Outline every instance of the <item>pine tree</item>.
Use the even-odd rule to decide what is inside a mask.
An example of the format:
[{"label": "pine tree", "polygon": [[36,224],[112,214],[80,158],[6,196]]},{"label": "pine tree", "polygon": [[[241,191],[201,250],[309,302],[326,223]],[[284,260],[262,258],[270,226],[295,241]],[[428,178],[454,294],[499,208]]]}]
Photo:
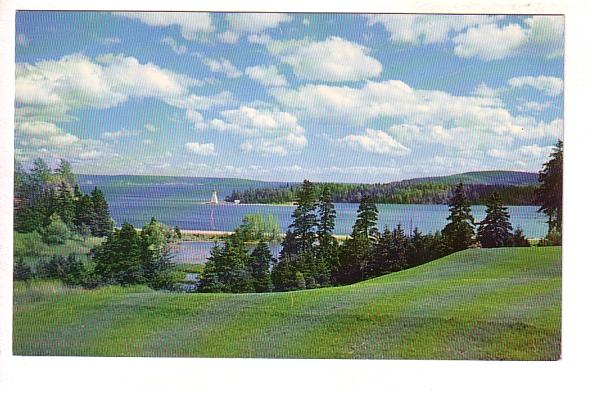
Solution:
[{"label": "pine tree", "polygon": [[559,139],[549,159],[543,166],[543,168],[539,173],[539,179],[540,185],[537,194],[537,201],[540,206],[538,211],[544,213],[548,218],[549,233],[554,232],[561,234],[562,228],[562,209],[563,187],[563,142]]},{"label": "pine tree", "polygon": [[56,195],[56,211],[64,222],[68,225],[72,226],[74,222],[75,212],[75,205],[74,196],[71,187],[62,181],[59,186]]},{"label": "pine tree", "polygon": [[370,196],[364,196],[361,200],[357,213],[357,218],[353,227],[351,237],[345,241],[343,245],[340,249],[339,266],[333,280],[338,283],[351,283],[366,279],[366,268],[370,262],[371,254],[371,249],[378,235],[377,225],[378,211]]},{"label": "pine tree", "polygon": [[384,231],[377,239],[373,247],[371,258],[366,270],[366,277],[373,277],[392,272],[398,271],[407,267],[407,261],[408,241],[400,224],[392,231],[387,228]]},{"label": "pine tree", "polygon": [[81,196],[78,196],[74,203],[74,224],[78,229],[79,232],[84,225],[90,229],[91,234],[96,234],[96,215],[93,203],[91,197],[85,194],[81,194]]},{"label": "pine tree", "polygon": [[511,246],[513,238],[512,231],[512,226],[509,220],[510,216],[507,208],[502,205],[501,197],[495,192],[490,195],[486,205],[486,216],[479,224],[477,235],[477,239],[484,248],[503,247]]},{"label": "pine tree", "polygon": [[316,195],[315,186],[309,180],[304,180],[303,184],[299,191],[296,201],[297,206],[292,215],[293,221],[289,227],[292,231],[295,241],[295,246],[297,253],[302,252],[307,252],[312,251],[316,238],[316,234],[315,230],[318,223],[315,211],[316,207]]},{"label": "pine tree", "polygon": [[317,268],[316,281],[322,286],[328,284],[330,278],[336,270],[338,266],[338,242],[333,235],[333,231],[335,226],[336,212],[332,198],[332,194],[329,186],[324,186],[319,199],[318,208],[318,237]]},{"label": "pine tree", "polygon": [[113,223],[110,216],[108,204],[101,190],[95,187],[91,194],[91,198],[94,214],[94,227],[91,227],[93,235],[101,237],[106,236],[113,231]]},{"label": "pine tree", "polygon": [[530,247],[530,244],[528,240],[525,236],[521,228],[517,227],[514,233],[513,238],[513,246],[516,247]]},{"label": "pine tree", "polygon": [[454,252],[465,249],[472,244],[474,235],[474,220],[471,214],[470,206],[465,197],[463,184],[459,183],[455,189],[454,194],[449,203],[449,208],[450,214],[446,219],[450,221],[445,227],[442,232],[446,244],[450,252]]},{"label": "pine tree", "polygon": [[106,241],[92,251],[94,255],[94,259],[96,263],[95,271],[105,283],[116,283],[126,285],[137,284],[145,282],[143,271],[141,241],[140,237],[135,229],[131,224],[124,222],[120,230],[116,230],[107,237]]},{"label": "pine tree", "polygon": [[61,159],[59,165],[56,169],[55,172],[58,182],[63,183],[67,186],[69,190],[73,189],[76,184],[76,177],[72,170],[70,163],[64,159]]},{"label": "pine tree", "polygon": [[272,289],[272,284],[270,274],[270,268],[274,262],[274,258],[273,258],[267,243],[261,240],[253,250],[250,259],[250,266],[253,282],[253,287],[256,292],[270,292]]}]

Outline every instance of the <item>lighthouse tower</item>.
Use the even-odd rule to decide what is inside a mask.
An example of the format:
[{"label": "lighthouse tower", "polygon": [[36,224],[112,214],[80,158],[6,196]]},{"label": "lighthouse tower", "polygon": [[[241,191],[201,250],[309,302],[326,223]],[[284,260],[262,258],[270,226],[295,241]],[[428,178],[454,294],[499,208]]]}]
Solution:
[{"label": "lighthouse tower", "polygon": [[212,204],[218,204],[219,202],[216,190],[213,190],[211,198],[209,203]]}]

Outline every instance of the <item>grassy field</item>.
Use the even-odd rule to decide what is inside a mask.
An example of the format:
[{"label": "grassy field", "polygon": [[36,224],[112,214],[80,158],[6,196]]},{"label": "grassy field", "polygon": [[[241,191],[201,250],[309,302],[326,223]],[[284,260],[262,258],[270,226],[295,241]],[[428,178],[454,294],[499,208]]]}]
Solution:
[{"label": "grassy field", "polygon": [[14,289],[14,335],[13,350],[16,355],[58,355],[315,358],[469,359],[553,360],[560,358],[561,292],[561,247],[534,248],[474,249],[457,253],[422,266],[349,286],[287,293],[252,294],[191,294],[156,292],[144,287],[108,287],[90,291],[67,288],[56,282],[16,283]]}]

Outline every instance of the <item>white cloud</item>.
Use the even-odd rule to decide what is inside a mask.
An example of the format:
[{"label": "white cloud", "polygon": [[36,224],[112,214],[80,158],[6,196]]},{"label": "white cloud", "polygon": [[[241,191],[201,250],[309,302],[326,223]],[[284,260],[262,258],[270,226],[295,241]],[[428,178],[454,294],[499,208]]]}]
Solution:
[{"label": "white cloud", "polygon": [[217,131],[234,133],[248,139],[240,145],[242,150],[249,152],[256,152],[268,155],[285,155],[292,151],[300,150],[307,145],[307,140],[304,134],[304,130],[298,123],[297,118],[290,113],[267,109],[258,109],[242,105],[239,109],[228,110],[220,112],[223,119],[214,119],[209,123],[209,127]]},{"label": "white cloud", "polygon": [[102,133],[102,138],[107,139],[116,140],[114,139],[119,139],[124,137],[128,137],[137,136],[142,134],[142,132],[138,130],[132,130],[122,129],[122,130],[110,132],[106,132]]},{"label": "white cloud", "polygon": [[399,156],[408,154],[411,150],[398,142],[385,132],[380,130],[375,130],[367,128],[364,133],[366,134],[358,135],[353,134],[345,136],[342,140],[346,145],[354,149],[368,152],[378,154]]},{"label": "white cloud", "polygon": [[478,57],[484,60],[493,60],[502,59],[508,56],[515,54],[517,50],[527,42],[527,37],[522,27],[516,24],[511,24],[501,27],[494,24],[488,24],[468,29],[465,33],[458,35],[452,40],[455,44],[454,52],[457,56],[467,58],[474,57]]},{"label": "white cloud", "polygon": [[555,96],[560,95],[563,91],[563,81],[561,78],[544,76],[526,76],[511,78],[508,82],[509,86],[515,88],[530,87],[538,90],[550,96]]},{"label": "white cloud", "polygon": [[201,113],[197,111],[191,110],[190,109],[186,111],[186,118],[191,122],[194,124],[196,129],[199,130],[205,129],[207,125]]},{"label": "white cloud", "polygon": [[99,39],[99,41],[102,45],[106,45],[119,44],[122,42],[121,38],[117,37],[107,37]]},{"label": "white cloud", "polygon": [[194,142],[190,142],[185,144],[186,149],[192,153],[199,155],[207,156],[211,156],[216,155],[215,148],[213,143],[204,143]]},{"label": "white cloud", "polygon": [[476,88],[474,92],[475,95],[485,97],[492,97],[496,96],[499,91],[490,87],[486,84],[482,82]]},{"label": "white cloud", "polygon": [[517,106],[517,109],[524,112],[529,111],[543,111],[553,106],[553,103],[549,101],[544,102],[540,102],[533,101],[529,102],[525,102]]},{"label": "white cloud", "polygon": [[167,37],[162,38],[161,43],[162,43],[170,47],[176,54],[181,55],[186,53],[188,49],[185,45],[179,44],[171,37],[167,36]]},{"label": "white cloud", "polygon": [[231,30],[240,33],[259,33],[267,29],[275,28],[282,23],[291,21],[291,17],[287,14],[279,13],[231,13],[226,15],[226,19]]},{"label": "white cloud", "polygon": [[186,96],[173,97],[165,99],[165,102],[172,106],[189,110],[205,110],[217,106],[225,106],[231,103],[235,100],[232,94],[228,91],[224,91],[212,96],[201,96],[194,94],[190,94]]},{"label": "white cloud", "polygon": [[138,20],[150,26],[164,27],[173,26],[179,26],[183,37],[188,40],[195,40],[200,34],[212,32],[214,27],[210,13],[200,12],[115,12],[114,15]]},{"label": "white cloud", "polygon": [[453,41],[455,45],[454,51],[457,56],[469,58],[476,57],[485,60],[496,60],[523,53],[539,54],[549,58],[555,58],[563,55],[563,18],[558,16],[535,16],[524,19],[523,24],[513,23],[503,26],[492,23],[471,27],[465,32],[454,37]]},{"label": "white cloud", "polygon": [[[514,116],[504,106],[503,101],[495,97],[455,96],[445,92],[432,90],[417,90],[400,81],[390,80],[381,82],[369,81],[359,88],[310,84],[294,89],[272,89],[271,93],[279,103],[292,110],[297,116],[323,122],[346,125],[367,126],[369,121],[376,120],[394,125],[408,125],[403,129],[396,129],[396,137],[403,134],[407,136],[402,142],[451,144],[457,148],[468,149],[477,146],[484,148],[495,143],[510,143],[514,138],[531,139],[560,135],[561,131],[561,118],[552,121],[550,126],[531,117]],[[474,142],[469,146],[465,143],[466,139]]]},{"label": "white cloud", "polygon": [[256,44],[267,44],[271,41],[271,37],[267,34],[252,34],[248,36],[248,42]]},{"label": "white cloud", "polygon": [[234,44],[237,43],[240,37],[236,32],[230,31],[228,30],[218,35],[220,41],[226,43],[230,44]]},{"label": "white cloud", "polygon": [[241,36],[247,34],[249,42],[254,43],[262,44],[270,41],[270,37],[265,34],[261,34],[266,30],[278,27],[282,23],[290,22],[292,19],[288,14],[278,13],[228,13],[225,18],[228,25],[228,30],[218,35],[220,41],[229,44],[234,44],[238,42]]},{"label": "white cloud", "polygon": [[280,87],[287,85],[287,81],[283,75],[279,74],[278,69],[273,65],[268,66],[261,66],[247,67],[244,73],[252,79],[257,81],[265,86]]},{"label": "white cloud", "polygon": [[59,60],[48,60],[39,62],[34,65],[26,63],[16,63],[16,102],[25,105],[60,107],[65,111],[84,107],[101,108],[109,108],[124,102],[130,97],[145,97],[164,98],[185,95],[189,86],[197,85],[199,82],[189,77],[163,69],[151,63],[141,64],[136,58],[119,55],[103,55],[95,62],[82,54],[67,55]]},{"label": "white cloud", "polygon": [[202,62],[213,72],[217,73],[221,73],[230,78],[236,78],[241,76],[242,72],[236,68],[233,64],[226,59],[222,58],[218,60],[210,58],[205,57]]},{"label": "white cloud", "polygon": [[320,80],[333,82],[344,81],[357,81],[379,76],[382,70],[381,63],[367,54],[370,48],[333,36],[321,42],[291,41],[280,43],[268,44],[269,51],[278,57],[283,62],[290,65],[295,73],[300,79],[309,80]]},{"label": "white cloud", "polygon": [[381,24],[388,31],[391,41],[416,44],[421,43],[426,44],[439,43],[447,41],[452,33],[460,32],[471,26],[494,22],[498,17],[479,15],[373,15],[367,16],[369,25]]},{"label": "white cloud", "polygon": [[160,130],[154,125],[150,123],[146,123],[145,125],[144,123],[144,127],[147,131],[152,132],[156,132]]}]

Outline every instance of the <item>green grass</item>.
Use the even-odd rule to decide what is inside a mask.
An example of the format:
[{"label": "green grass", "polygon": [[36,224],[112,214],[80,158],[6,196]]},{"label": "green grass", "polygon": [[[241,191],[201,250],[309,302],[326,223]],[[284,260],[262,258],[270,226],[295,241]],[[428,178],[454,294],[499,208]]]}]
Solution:
[{"label": "green grass", "polygon": [[104,239],[96,237],[90,237],[85,240],[80,237],[66,240],[64,244],[49,245],[43,242],[41,235],[37,232],[27,233],[19,233],[14,231],[14,254],[15,258],[21,258],[33,268],[42,260],[47,259],[54,255],[61,255],[66,256],[72,253],[86,262],[87,255],[91,248],[101,243]]},{"label": "green grass", "polygon": [[189,294],[156,292],[144,287],[110,287],[94,290],[68,289],[55,282],[16,283],[14,289],[14,354],[21,355],[167,356],[219,357],[455,359],[553,360],[560,358],[561,292],[561,247],[533,247],[489,250],[473,249],[454,254],[422,266],[349,286],[285,293],[253,294]]}]

